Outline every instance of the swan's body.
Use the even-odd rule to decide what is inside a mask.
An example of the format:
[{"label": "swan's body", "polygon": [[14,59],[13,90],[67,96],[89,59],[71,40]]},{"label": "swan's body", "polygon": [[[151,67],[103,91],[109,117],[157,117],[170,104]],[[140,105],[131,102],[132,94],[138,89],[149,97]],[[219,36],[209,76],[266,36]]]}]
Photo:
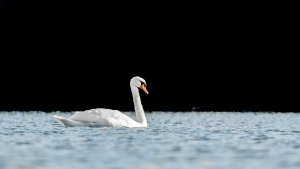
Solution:
[{"label": "swan's body", "polygon": [[136,120],[133,119],[117,110],[102,108],[88,110],[75,112],[71,117],[67,118],[57,116],[53,115],[54,118],[60,121],[67,126],[84,126],[107,127],[147,127],[147,122],[141,101],[139,92],[138,88],[142,89],[145,93],[149,94],[146,88],[146,83],[144,79],[137,76],[132,78],[130,82],[130,86],[133,98],[134,105],[136,116]]}]

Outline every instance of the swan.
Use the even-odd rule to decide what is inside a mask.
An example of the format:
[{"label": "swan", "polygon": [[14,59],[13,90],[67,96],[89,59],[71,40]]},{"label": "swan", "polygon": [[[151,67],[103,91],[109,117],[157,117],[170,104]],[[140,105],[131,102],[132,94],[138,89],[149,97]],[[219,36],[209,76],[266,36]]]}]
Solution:
[{"label": "swan", "polygon": [[65,125],[70,127],[77,126],[81,126],[104,127],[147,127],[147,122],[144,111],[141,101],[139,90],[140,89],[148,95],[148,91],[146,87],[146,81],[142,78],[138,76],[134,76],[130,81],[130,86],[133,100],[134,104],[134,108],[136,116],[136,120],[134,120],[128,116],[124,114],[118,110],[109,109],[105,108],[99,108],[82,111],[77,111],[72,115],[68,118],[61,117],[56,115],[53,115],[54,118],[61,122]]}]

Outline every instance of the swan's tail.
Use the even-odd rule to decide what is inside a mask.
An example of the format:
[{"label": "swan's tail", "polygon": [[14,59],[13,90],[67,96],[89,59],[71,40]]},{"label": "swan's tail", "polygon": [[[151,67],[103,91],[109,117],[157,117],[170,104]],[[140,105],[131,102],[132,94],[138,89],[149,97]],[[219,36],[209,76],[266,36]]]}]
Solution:
[{"label": "swan's tail", "polygon": [[52,115],[54,118],[60,121],[66,126],[72,127],[82,125],[82,123],[78,121],[75,121],[70,119],[66,119],[66,118],[54,115]]}]

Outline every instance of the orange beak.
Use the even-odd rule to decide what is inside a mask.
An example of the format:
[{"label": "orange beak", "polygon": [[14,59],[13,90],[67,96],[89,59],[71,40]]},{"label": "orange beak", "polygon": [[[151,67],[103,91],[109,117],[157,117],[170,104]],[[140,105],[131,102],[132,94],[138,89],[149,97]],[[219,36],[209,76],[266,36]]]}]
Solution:
[{"label": "orange beak", "polygon": [[150,94],[149,93],[145,85],[146,84],[142,84],[140,87],[146,94]]}]

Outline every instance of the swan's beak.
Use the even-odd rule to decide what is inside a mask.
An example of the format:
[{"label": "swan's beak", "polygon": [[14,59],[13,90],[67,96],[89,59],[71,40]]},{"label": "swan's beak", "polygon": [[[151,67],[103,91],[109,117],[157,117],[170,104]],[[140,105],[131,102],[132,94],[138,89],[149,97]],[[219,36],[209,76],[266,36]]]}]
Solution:
[{"label": "swan's beak", "polygon": [[148,90],[147,89],[145,84],[141,84],[140,88],[147,94],[149,94]]}]

